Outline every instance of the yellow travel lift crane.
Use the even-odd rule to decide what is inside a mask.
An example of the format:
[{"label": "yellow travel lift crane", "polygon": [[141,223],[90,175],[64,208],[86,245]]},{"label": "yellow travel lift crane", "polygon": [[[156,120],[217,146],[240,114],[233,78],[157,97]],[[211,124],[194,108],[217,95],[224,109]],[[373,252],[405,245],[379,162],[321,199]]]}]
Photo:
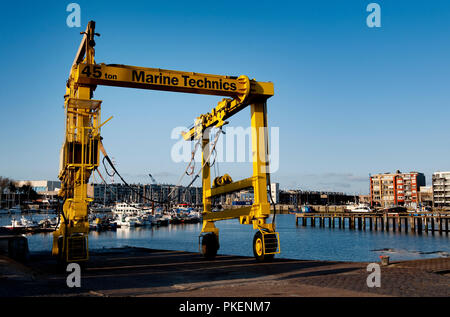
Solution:
[{"label": "yellow travel lift crane", "polygon": [[[252,81],[246,76],[235,77],[186,72],[112,64],[96,64],[95,59],[95,36],[99,36],[95,31],[95,22],[91,20],[88,24],[72,66],[67,84],[65,99],[66,122],[65,127],[65,140],[61,150],[59,178],[62,184],[59,194],[63,201],[59,227],[54,233],[52,253],[62,262],[82,262],[88,260],[88,206],[92,199],[87,196],[87,185],[91,175],[99,166],[100,150],[107,157],[101,141],[100,129],[109,119],[101,123],[101,100],[92,99],[97,85],[114,86],[220,96],[227,96],[210,113],[199,116],[193,128],[182,136],[187,140],[201,140],[202,150],[203,223],[201,234],[201,252],[207,258],[214,258],[219,248],[219,232],[214,223],[220,220],[238,218],[241,224],[252,224],[257,231],[253,243],[254,255],[258,261],[270,260],[275,253],[280,253],[279,235],[275,230],[275,224],[267,221],[270,215],[270,206],[267,189],[269,174],[268,166],[267,115],[266,102],[274,93],[273,83]],[[214,180],[211,185],[210,168],[210,130],[214,127],[219,128],[226,124],[226,120],[250,104],[251,110],[253,177],[235,182],[227,174]],[[217,211],[212,211],[212,199],[217,196],[241,190],[247,188],[254,188],[254,205],[236,209]]]}]

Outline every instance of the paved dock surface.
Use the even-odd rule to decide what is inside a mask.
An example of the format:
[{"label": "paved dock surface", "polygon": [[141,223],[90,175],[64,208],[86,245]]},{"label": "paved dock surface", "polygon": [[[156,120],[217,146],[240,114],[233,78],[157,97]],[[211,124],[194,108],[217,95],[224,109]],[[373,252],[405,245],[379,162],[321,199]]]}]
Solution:
[{"label": "paved dock surface", "polygon": [[315,296],[350,297],[359,296],[450,296],[450,258],[397,262],[381,269],[381,288],[368,288],[366,281],[369,274],[366,269],[368,263],[318,261],[277,259],[270,263],[257,263],[253,258],[247,257],[220,255],[213,261],[207,261],[198,254],[187,252],[154,250],[139,248],[120,248],[91,251],[91,259],[82,272],[81,288],[69,288],[66,284],[67,274],[63,268],[57,266],[54,258],[48,253],[39,253],[31,254],[29,262],[22,264],[0,256],[0,296],[157,296],[170,297],[174,296],[193,297],[266,297]]}]

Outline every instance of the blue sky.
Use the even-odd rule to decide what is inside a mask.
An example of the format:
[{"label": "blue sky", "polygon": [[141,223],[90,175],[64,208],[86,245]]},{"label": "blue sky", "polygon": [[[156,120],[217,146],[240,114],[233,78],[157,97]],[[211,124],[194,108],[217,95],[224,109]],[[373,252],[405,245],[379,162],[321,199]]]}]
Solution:
[{"label": "blue sky", "polygon": [[[68,1],[23,1],[3,3],[0,18],[2,37],[0,56],[0,175],[18,179],[57,179],[60,151],[64,135],[63,98],[67,76],[87,22],[95,19],[100,37],[97,41],[95,61],[217,74],[238,75],[244,74],[261,81],[273,81],[276,95],[267,101],[269,126],[280,128],[280,169],[271,177],[284,188],[343,191],[350,193],[368,193],[368,173],[415,170],[425,173],[429,185],[431,172],[450,169],[449,111],[450,37],[450,1],[377,1],[381,7],[381,28],[368,28],[366,6],[372,1],[169,1],[76,1],[81,7],[81,28],[68,28],[66,22]],[[170,152],[174,142],[170,137],[173,127],[190,125],[195,117],[210,110],[219,101],[218,97],[106,87],[98,87],[94,98],[103,100],[102,118],[114,117],[102,130],[105,145],[126,179],[131,182],[149,182],[149,171],[161,182],[176,183],[186,164],[171,162]],[[250,176],[252,166],[247,163],[220,164],[220,173],[228,172],[235,180]],[[231,120],[231,126],[249,126],[249,110],[245,109]]]}]

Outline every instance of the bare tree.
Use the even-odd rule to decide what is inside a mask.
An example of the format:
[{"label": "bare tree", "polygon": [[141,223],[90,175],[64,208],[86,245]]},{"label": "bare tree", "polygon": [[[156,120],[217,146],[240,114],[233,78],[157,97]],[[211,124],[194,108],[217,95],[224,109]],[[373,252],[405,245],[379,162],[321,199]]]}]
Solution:
[{"label": "bare tree", "polygon": [[6,177],[4,177],[0,176],[0,191],[4,192],[4,189],[8,188],[9,184],[13,181],[12,180]]}]

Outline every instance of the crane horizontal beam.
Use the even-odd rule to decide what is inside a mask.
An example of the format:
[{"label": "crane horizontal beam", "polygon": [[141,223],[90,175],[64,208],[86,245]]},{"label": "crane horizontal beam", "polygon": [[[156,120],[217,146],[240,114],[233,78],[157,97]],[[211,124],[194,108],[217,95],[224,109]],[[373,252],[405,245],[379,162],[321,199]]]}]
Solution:
[{"label": "crane horizontal beam", "polygon": [[220,127],[227,123],[225,120],[245,108],[249,103],[242,103],[237,99],[233,99],[225,98],[219,102],[217,106],[210,111],[209,113],[203,114],[196,118],[194,127],[193,127],[188,131],[181,134],[185,140],[191,140],[200,138],[204,130],[210,127]]},{"label": "crane horizontal beam", "polygon": [[188,72],[122,65],[90,64],[81,63],[75,66],[75,82],[81,84],[114,86],[158,90],[199,94],[225,96],[236,98],[242,100],[248,96],[258,99],[264,100],[274,95],[274,91],[273,82],[259,82],[254,80],[250,80],[245,76],[236,77],[232,76],[225,76]]}]

